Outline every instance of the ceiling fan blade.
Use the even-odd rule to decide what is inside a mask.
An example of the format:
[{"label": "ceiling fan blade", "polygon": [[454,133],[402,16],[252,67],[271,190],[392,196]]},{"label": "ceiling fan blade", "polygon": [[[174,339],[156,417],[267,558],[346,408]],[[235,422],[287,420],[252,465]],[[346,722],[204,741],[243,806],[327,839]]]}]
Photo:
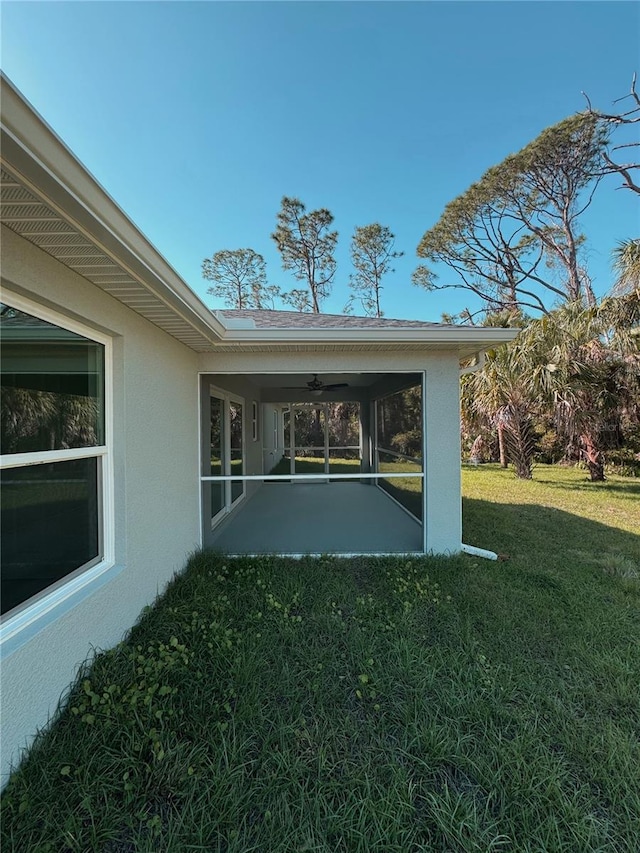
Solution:
[{"label": "ceiling fan blade", "polygon": [[324,390],[330,391],[341,388],[348,387],[349,387],[349,383],[333,383],[335,384],[331,384],[324,386]]}]

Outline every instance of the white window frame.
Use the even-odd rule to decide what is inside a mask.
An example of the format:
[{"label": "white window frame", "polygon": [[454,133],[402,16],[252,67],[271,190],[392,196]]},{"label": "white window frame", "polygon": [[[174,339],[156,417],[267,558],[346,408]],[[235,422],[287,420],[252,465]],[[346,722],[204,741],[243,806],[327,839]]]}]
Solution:
[{"label": "white window frame", "polygon": [[2,618],[0,625],[0,650],[3,654],[24,633],[31,635],[50,621],[56,610],[65,611],[73,597],[89,592],[89,587],[101,585],[104,580],[103,576],[115,563],[114,482],[113,453],[113,357],[112,338],[34,301],[3,288],[2,303],[86,338],[104,347],[104,445],[83,448],[0,455],[0,469],[4,470],[31,465],[78,459],[95,458],[100,460],[98,467],[98,498],[102,553],[97,562],[75,570],[19,605]]},{"label": "white window frame", "polygon": [[[230,404],[234,403],[242,405],[242,459],[244,468],[247,459],[246,436],[247,431],[246,424],[247,407],[245,398],[237,394],[225,390],[213,385],[209,385],[209,398],[214,397],[222,401],[223,405],[223,476],[231,477],[231,463],[230,444],[231,440],[230,429]],[[242,478],[242,493],[232,502],[232,485],[230,479],[224,481],[224,506],[209,520],[212,531],[231,511],[232,513],[246,496],[245,480]]]}]

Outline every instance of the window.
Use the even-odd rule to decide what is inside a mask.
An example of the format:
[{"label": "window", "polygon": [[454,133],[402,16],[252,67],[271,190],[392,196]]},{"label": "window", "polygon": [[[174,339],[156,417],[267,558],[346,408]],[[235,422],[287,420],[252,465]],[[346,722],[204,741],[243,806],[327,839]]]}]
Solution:
[{"label": "window", "polygon": [[0,410],[1,478],[1,600],[3,620],[68,583],[71,578],[104,564],[111,551],[105,516],[108,502],[106,383],[108,339],[101,339],[72,323],[30,305],[27,311],[18,299],[14,305],[0,304],[2,394]]}]

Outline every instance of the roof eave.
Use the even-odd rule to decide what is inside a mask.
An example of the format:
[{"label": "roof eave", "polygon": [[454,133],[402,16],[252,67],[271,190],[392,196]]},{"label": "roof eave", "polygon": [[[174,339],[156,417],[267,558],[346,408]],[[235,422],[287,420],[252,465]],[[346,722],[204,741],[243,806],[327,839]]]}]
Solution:
[{"label": "roof eave", "polygon": [[2,73],[2,109],[0,151],[7,168],[18,175],[25,185],[46,198],[47,204],[115,260],[130,270],[145,287],[214,344],[224,338],[225,328],[135,225],[113,199],[6,77]]}]

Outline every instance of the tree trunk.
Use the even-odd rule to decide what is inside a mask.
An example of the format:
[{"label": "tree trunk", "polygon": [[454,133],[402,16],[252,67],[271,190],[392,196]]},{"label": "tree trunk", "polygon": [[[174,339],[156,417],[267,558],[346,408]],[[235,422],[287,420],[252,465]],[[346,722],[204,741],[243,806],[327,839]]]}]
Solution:
[{"label": "tree trunk", "polygon": [[499,453],[499,457],[500,467],[506,469],[508,466],[508,464],[505,446],[504,433],[504,426],[500,423],[498,423],[497,428],[498,439]]},{"label": "tree trunk", "polygon": [[605,480],[604,467],[604,456],[602,452],[598,447],[597,441],[592,434],[585,433],[581,435],[580,439],[584,456],[590,475],[591,482],[599,482]]},{"label": "tree trunk", "polygon": [[520,479],[532,479],[532,467],[535,448],[535,440],[530,415],[525,406],[517,403],[504,407],[500,415],[499,422],[502,422],[506,447],[510,461],[513,463],[516,477]]}]

